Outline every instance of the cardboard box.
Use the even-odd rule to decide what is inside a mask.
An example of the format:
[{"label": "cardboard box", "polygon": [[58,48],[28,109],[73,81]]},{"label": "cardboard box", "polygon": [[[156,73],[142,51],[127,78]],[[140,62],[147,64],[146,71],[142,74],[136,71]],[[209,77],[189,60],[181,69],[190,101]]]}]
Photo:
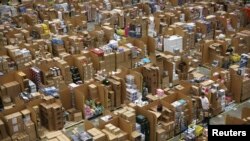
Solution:
[{"label": "cardboard box", "polygon": [[133,113],[129,111],[126,112],[122,114],[124,115],[124,116],[126,120],[127,120],[132,123],[135,123],[136,121],[136,117],[135,113]]},{"label": "cardboard box", "polygon": [[90,97],[93,99],[98,99],[99,95],[98,97],[98,90],[96,85],[92,84],[91,83],[88,87]]},{"label": "cardboard box", "polygon": [[96,128],[93,128],[87,131],[91,136],[92,136],[95,141],[102,141],[106,140],[106,136],[103,132]]},{"label": "cardboard box", "polygon": [[129,135],[125,132],[123,132],[117,135],[117,140],[119,141],[123,141],[127,139],[127,135]]},{"label": "cardboard box", "polygon": [[43,98],[46,104],[51,104],[55,102],[55,98],[52,96],[44,96]]},{"label": "cardboard box", "polygon": [[93,140],[96,141],[102,141],[106,140],[106,135],[103,133],[102,133],[98,135],[93,137]]},{"label": "cardboard box", "polygon": [[10,126],[9,125],[7,129],[9,130],[7,130],[9,135],[14,135],[12,134],[23,132],[23,123],[20,123]]},{"label": "cardboard box", "polygon": [[24,123],[31,121],[31,116],[30,118],[31,114],[30,116],[31,113],[30,110],[26,109],[24,110],[22,110],[21,113],[22,114]]},{"label": "cardboard box", "polygon": [[133,131],[131,134],[130,140],[132,141],[136,141],[141,140],[141,133],[140,133],[137,131]]},{"label": "cardboard box", "polygon": [[5,126],[2,120],[0,120],[0,140],[1,140],[8,137]]},{"label": "cardboard box", "polygon": [[103,132],[106,134],[108,141],[117,141],[117,136],[114,135],[107,130],[106,129],[102,129],[102,133]]},{"label": "cardboard box", "polygon": [[166,134],[167,134],[166,130],[162,129],[163,128],[158,128],[156,131],[156,137],[157,139],[155,140],[160,141],[166,140]]},{"label": "cardboard box", "polygon": [[113,79],[109,79],[110,83],[112,84],[112,88],[115,94],[114,93],[115,99],[115,106],[118,107],[120,106],[122,102],[121,101],[121,83],[120,82]]},{"label": "cardboard box", "polygon": [[3,85],[6,89],[6,94],[10,96],[12,97],[10,98],[14,98],[13,99],[18,96],[18,95],[21,91],[21,89],[20,85],[17,81],[13,81],[13,82],[6,83]]},{"label": "cardboard box", "polygon": [[74,113],[73,117],[73,121],[77,122],[82,120],[83,118],[82,117],[82,113],[81,112],[78,112]]},{"label": "cardboard box", "polygon": [[13,141],[29,141],[30,140],[28,134],[24,133],[17,133],[11,136],[12,140]]},{"label": "cardboard box", "polygon": [[4,119],[6,123],[7,121],[7,125],[9,126],[17,124],[23,123],[22,116],[23,115],[19,112],[15,112],[17,113],[10,114],[5,116]]},{"label": "cardboard box", "polygon": [[31,141],[36,140],[36,133],[35,124],[31,121],[24,124],[24,130],[29,136],[29,140]]},{"label": "cardboard box", "polygon": [[13,141],[10,139],[12,138],[8,136],[5,138],[0,140],[3,141]]}]

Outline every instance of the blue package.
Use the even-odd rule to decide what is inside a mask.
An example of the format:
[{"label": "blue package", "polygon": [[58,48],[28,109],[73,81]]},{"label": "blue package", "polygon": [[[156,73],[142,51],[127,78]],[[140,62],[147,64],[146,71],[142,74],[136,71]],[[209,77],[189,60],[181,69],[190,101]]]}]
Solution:
[{"label": "blue package", "polygon": [[151,62],[149,58],[144,58],[141,60],[145,63],[150,63]]},{"label": "blue package", "polygon": [[52,44],[60,45],[63,45],[64,44],[63,40],[55,38],[54,38],[51,40]]},{"label": "blue package", "polygon": [[26,7],[22,6],[23,7],[19,7],[19,12],[22,13],[26,13]]}]

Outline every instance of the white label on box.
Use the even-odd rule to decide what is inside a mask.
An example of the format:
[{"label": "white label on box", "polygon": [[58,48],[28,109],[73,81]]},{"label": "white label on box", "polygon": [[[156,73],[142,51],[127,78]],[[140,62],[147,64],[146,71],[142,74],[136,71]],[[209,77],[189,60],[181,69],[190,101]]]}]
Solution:
[{"label": "white label on box", "polygon": [[16,126],[13,126],[13,132],[18,132],[18,125],[14,125]]},{"label": "white label on box", "polygon": [[17,118],[13,118],[12,120],[12,124],[17,124]]}]

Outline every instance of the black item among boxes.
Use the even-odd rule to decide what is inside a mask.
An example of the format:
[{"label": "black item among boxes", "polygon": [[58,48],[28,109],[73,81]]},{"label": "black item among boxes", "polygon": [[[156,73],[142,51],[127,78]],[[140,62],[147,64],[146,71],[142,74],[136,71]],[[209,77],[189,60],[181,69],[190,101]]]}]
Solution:
[{"label": "black item among boxes", "polygon": [[77,67],[72,66],[70,69],[70,71],[72,75],[72,79],[74,83],[76,83],[80,81],[81,81],[80,75],[79,71]]},{"label": "black item among boxes", "polygon": [[145,136],[145,141],[149,141],[151,139],[149,138],[150,132],[150,128],[148,119],[142,115],[138,115],[137,117],[136,115],[136,121],[139,125],[140,123],[141,129],[141,134],[142,132]]}]

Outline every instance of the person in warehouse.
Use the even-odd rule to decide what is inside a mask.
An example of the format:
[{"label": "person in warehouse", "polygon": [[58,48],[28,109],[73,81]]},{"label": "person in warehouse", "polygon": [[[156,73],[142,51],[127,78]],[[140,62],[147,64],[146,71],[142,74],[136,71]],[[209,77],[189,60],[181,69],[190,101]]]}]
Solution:
[{"label": "person in warehouse", "polygon": [[208,98],[204,95],[206,94],[202,92],[200,97],[202,109],[203,115],[203,122],[202,120],[203,124],[207,124],[208,126],[209,122],[209,118],[210,112],[209,114],[210,108],[210,104]]}]

